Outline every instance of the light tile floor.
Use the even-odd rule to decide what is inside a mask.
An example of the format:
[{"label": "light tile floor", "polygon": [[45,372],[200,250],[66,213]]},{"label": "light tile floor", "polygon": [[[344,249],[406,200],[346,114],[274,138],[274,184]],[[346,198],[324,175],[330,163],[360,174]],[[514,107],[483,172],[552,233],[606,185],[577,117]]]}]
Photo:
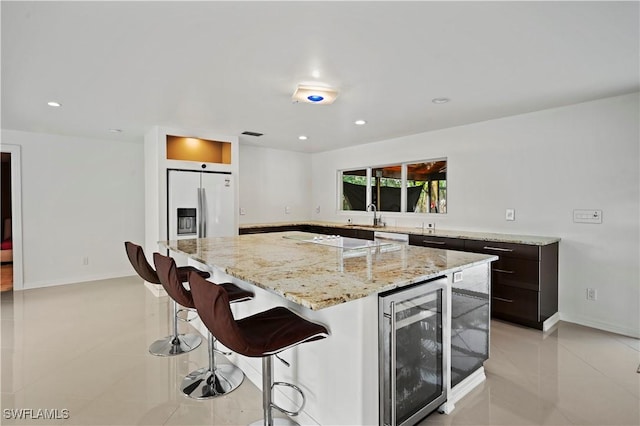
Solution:
[{"label": "light tile floor", "polygon": [[[244,425],[261,417],[261,393],[247,379],[239,389],[224,397],[206,401],[190,400],[177,391],[182,377],[207,363],[206,344],[188,354],[166,358],[151,356],[147,351],[150,342],[169,334],[168,299],[153,297],[137,276],[1,294],[1,390],[2,424],[129,425]],[[639,340],[562,322],[548,334],[493,320],[491,332],[491,357],[486,363],[487,381],[464,398],[451,415],[431,414],[420,425],[640,425],[640,344]],[[7,418],[10,409],[58,409],[61,418],[68,409],[69,418],[55,420],[19,420]]]}]

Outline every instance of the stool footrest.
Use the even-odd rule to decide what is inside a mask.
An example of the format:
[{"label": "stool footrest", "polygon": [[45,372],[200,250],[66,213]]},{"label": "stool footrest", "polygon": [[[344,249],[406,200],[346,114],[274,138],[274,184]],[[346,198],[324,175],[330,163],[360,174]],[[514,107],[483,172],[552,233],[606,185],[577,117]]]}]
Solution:
[{"label": "stool footrest", "polygon": [[216,353],[226,356],[231,356],[232,354],[232,352],[226,352],[216,348],[215,348],[212,350]]},{"label": "stool footrest", "polygon": [[297,386],[293,384],[285,382],[274,382],[272,386],[272,390],[276,386],[284,386],[292,388],[300,394],[302,398],[302,403],[299,408],[295,411],[289,411],[277,405],[272,401],[271,403],[271,407],[274,408],[287,415],[296,416],[302,411],[304,407],[306,402],[306,398],[303,391]]},{"label": "stool footrest", "polygon": [[[177,309],[176,314],[177,319],[184,322],[190,322],[198,318],[196,311],[190,308],[179,308],[181,309]],[[191,316],[189,315],[192,314]]]}]

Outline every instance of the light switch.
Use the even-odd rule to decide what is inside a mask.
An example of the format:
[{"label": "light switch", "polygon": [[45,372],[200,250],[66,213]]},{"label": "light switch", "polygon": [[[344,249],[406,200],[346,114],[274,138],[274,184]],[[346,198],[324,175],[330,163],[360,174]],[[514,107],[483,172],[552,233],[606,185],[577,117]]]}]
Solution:
[{"label": "light switch", "polygon": [[574,223],[580,223],[601,224],[602,222],[602,210],[585,210],[577,209],[573,211],[573,219]]}]

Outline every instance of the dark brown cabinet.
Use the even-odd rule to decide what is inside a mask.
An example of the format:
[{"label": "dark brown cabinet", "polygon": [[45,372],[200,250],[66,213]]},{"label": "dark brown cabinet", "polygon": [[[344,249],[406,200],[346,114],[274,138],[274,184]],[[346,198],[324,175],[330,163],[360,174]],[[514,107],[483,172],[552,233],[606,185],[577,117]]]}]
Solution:
[{"label": "dark brown cabinet", "polygon": [[434,248],[438,248],[452,250],[457,250],[464,251],[464,240],[455,238],[441,237],[432,236],[426,235],[421,235],[409,234],[409,244],[414,245]]},{"label": "dark brown cabinet", "polygon": [[465,251],[499,255],[499,260],[492,263],[492,304],[491,309],[492,317],[501,319],[543,330],[543,323],[558,311],[558,242],[546,245],[537,245],[471,240],[465,240]]},{"label": "dark brown cabinet", "polygon": [[491,316],[497,318],[543,330],[543,322],[558,312],[558,243],[543,245],[535,245],[505,242],[498,242],[426,235],[409,235],[409,243],[413,245],[497,255],[499,259],[492,263],[491,270],[492,293],[491,306]]},{"label": "dark brown cabinet", "polygon": [[296,231],[307,232],[328,235],[339,235],[345,237],[357,238],[361,239],[374,240],[374,231],[365,229],[336,227],[317,225],[300,224],[298,225],[283,225],[265,226],[245,228],[239,228],[239,235],[275,232]]}]

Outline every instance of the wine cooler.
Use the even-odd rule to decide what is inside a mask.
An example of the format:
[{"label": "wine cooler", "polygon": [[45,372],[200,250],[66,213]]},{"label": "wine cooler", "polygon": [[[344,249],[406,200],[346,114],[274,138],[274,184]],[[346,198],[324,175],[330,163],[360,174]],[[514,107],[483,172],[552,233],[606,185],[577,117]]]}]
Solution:
[{"label": "wine cooler", "polygon": [[448,367],[447,362],[448,340],[447,327],[446,278],[439,278],[395,291],[381,294],[379,298],[379,387],[380,406],[379,424],[386,426],[407,426],[414,425],[446,401]]}]

